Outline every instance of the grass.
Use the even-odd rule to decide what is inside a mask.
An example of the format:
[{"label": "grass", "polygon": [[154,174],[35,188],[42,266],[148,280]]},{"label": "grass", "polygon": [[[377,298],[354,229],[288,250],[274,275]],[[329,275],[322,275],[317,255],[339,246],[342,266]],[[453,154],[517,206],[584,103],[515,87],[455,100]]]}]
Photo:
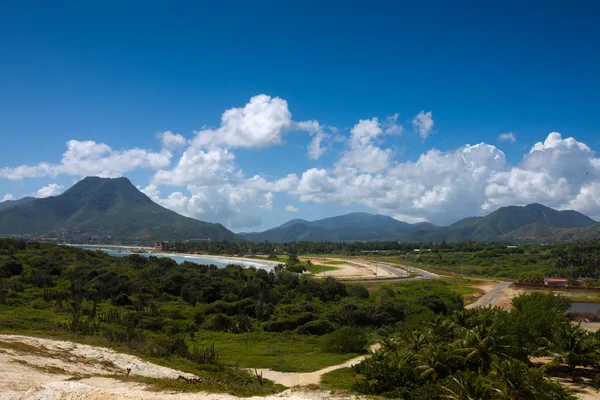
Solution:
[{"label": "grass", "polygon": [[339,268],[330,266],[322,265],[318,265],[314,264],[309,268],[308,272],[314,275],[325,272],[336,270]]},{"label": "grass", "polygon": [[331,390],[339,390],[352,391],[352,387],[354,382],[362,378],[362,375],[356,374],[352,368],[341,368],[328,373],[323,375],[320,383],[323,388]]},{"label": "grass", "polygon": [[318,370],[325,367],[341,363],[358,355],[353,353],[343,354],[327,353],[321,350],[328,336],[302,335],[281,333],[257,332],[238,334],[219,332],[202,331],[195,334],[195,342],[201,344],[215,343],[215,347],[221,352],[221,360],[226,363],[237,365],[246,368],[267,368],[283,372],[309,372]]},{"label": "grass", "polygon": [[240,397],[263,396],[280,392],[286,388],[282,385],[276,384],[263,378],[263,385],[259,385],[258,381],[250,383],[246,382],[237,384],[229,382],[226,383],[212,380],[201,382],[190,382],[180,379],[154,378],[135,375],[135,376],[118,375],[110,375],[105,377],[126,382],[134,382],[146,385],[146,390],[160,392],[201,392],[228,393]]},{"label": "grass", "polygon": [[63,369],[59,367],[53,366],[41,366],[33,364],[23,360],[11,360],[11,362],[12,362],[24,365],[30,368],[35,369],[43,373],[61,375],[70,375],[70,373]]}]

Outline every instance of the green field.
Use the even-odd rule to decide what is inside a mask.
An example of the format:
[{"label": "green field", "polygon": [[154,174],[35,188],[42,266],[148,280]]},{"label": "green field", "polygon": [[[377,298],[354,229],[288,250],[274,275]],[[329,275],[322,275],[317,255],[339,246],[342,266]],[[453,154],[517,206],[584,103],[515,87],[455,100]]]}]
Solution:
[{"label": "green field", "polygon": [[308,272],[314,275],[321,273],[336,270],[339,268],[325,265],[313,264],[308,270]]},{"label": "green field", "polygon": [[239,334],[216,332],[200,331],[195,334],[194,342],[202,344],[214,343],[221,352],[223,362],[246,368],[267,368],[284,372],[306,372],[315,371],[330,365],[339,364],[358,355],[354,353],[339,354],[323,352],[323,347],[328,335],[319,336],[315,335],[301,335],[290,333],[252,332]]},{"label": "green field", "polygon": [[353,386],[354,382],[363,378],[363,376],[354,372],[353,368],[341,368],[328,373],[323,375],[320,383],[323,388],[333,390],[338,390],[351,391]]}]

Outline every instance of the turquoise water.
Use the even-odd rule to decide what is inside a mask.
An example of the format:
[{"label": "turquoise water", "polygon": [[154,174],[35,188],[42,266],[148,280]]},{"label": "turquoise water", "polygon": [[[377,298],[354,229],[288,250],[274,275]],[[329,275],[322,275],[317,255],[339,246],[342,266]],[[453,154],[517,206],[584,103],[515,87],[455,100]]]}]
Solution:
[{"label": "turquoise water", "polygon": [[[241,265],[245,267],[253,267],[267,270],[271,270],[274,265],[266,262],[242,260],[221,258],[217,258],[209,256],[185,256],[166,254],[137,253],[140,255],[146,257],[152,256],[169,258],[174,260],[180,264],[186,261],[199,264],[214,265],[220,268],[224,268],[228,265],[233,264]],[[111,249],[80,246],[80,247],[93,250],[101,250],[112,256],[123,257],[133,254],[133,253],[123,250],[116,251]]]}]

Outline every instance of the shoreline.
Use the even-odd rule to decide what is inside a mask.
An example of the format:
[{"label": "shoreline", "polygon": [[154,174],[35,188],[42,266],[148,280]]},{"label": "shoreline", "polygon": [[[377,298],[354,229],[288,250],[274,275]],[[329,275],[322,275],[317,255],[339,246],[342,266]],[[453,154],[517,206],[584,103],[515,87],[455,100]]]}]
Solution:
[{"label": "shoreline", "polygon": [[[245,262],[272,268],[281,263],[279,262],[267,260],[243,257],[216,255],[203,254],[185,253],[163,252],[158,252],[156,253],[147,253],[149,254],[159,256],[175,256],[187,258],[201,258],[205,259],[226,260],[235,261],[237,260]],[[253,265],[247,265],[250,266],[255,266]]]}]

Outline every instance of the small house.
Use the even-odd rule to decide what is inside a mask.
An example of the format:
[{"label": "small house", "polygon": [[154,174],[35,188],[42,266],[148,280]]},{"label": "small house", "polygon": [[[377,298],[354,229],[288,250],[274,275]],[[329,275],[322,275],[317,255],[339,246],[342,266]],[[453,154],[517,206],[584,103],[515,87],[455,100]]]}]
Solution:
[{"label": "small house", "polygon": [[544,285],[552,287],[566,287],[567,285],[567,278],[566,278],[545,277],[544,280]]}]

